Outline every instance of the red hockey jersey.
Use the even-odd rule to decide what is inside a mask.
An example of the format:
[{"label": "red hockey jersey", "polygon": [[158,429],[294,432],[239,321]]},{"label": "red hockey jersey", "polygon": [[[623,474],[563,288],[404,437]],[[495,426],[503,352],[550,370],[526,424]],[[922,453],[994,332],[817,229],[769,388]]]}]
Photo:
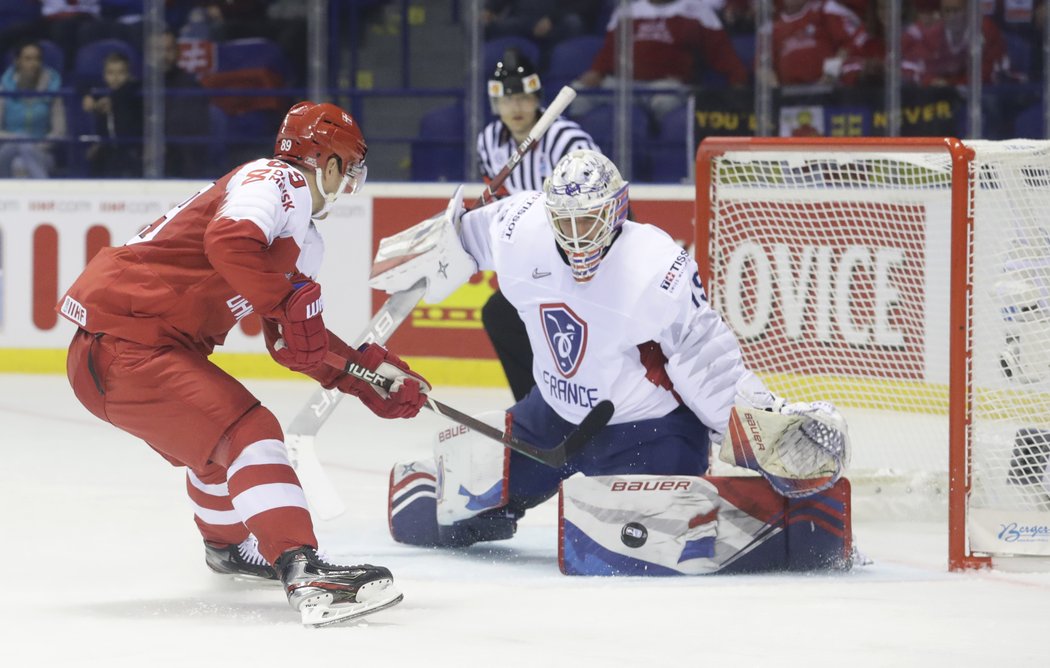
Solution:
[{"label": "red hockey jersey", "polygon": [[209,355],[241,318],[254,311],[264,317],[273,314],[293,290],[292,280],[297,276],[316,277],[323,257],[323,242],[311,219],[312,199],[304,175],[282,161],[261,159],[240,166],[169,211],[122,246],[100,250],[57,305],[60,314],[91,333],[104,333],[147,345],[180,345]]}]

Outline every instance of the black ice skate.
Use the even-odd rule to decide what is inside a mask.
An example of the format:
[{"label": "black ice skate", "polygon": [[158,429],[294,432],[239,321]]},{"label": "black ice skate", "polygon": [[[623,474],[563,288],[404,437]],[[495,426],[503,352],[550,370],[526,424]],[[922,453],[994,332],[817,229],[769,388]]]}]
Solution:
[{"label": "black ice skate", "polygon": [[248,580],[261,581],[278,581],[277,573],[266,561],[259,552],[257,539],[252,534],[239,545],[215,545],[205,542],[205,551],[206,563],[211,570],[217,573],[231,575]]},{"label": "black ice skate", "polygon": [[393,577],[387,568],[365,564],[352,566],[332,564],[319,557],[313,548],[303,547],[284,552],[277,560],[276,569],[285,587],[290,605],[301,613],[303,625],[319,627],[346,621],[390,607],[400,602],[404,596],[393,585]]}]

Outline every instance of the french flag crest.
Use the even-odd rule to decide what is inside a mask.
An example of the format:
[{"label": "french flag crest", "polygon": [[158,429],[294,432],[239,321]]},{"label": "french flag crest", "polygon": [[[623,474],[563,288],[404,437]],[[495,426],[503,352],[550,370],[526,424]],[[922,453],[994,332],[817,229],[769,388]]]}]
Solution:
[{"label": "french flag crest", "polygon": [[566,305],[560,303],[539,306],[543,328],[549,348],[560,373],[567,378],[572,377],[577,372],[585,354],[588,330],[587,324]]}]

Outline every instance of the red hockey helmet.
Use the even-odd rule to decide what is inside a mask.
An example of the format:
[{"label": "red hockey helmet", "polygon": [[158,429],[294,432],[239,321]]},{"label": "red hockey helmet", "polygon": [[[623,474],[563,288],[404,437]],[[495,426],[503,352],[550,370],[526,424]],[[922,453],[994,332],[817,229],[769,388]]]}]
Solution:
[{"label": "red hockey helmet", "polygon": [[324,169],[328,159],[333,156],[337,157],[344,172],[344,186],[348,192],[355,192],[364,180],[364,162],[367,146],[358,125],[351,115],[333,104],[306,101],[295,104],[288,112],[277,134],[273,157],[319,171]]}]

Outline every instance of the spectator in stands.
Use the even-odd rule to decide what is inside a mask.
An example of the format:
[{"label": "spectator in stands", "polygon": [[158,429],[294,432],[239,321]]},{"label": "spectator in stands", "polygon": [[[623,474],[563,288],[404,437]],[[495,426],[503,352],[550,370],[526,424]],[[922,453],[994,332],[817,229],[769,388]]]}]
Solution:
[{"label": "spectator in stands", "polygon": [[141,146],[143,109],[140,83],[132,78],[129,61],[123,53],[113,52],[105,58],[103,76],[107,89],[96,90],[84,96],[82,103],[84,111],[95,115],[97,132],[104,140],[90,149],[88,156],[94,175],[104,177],[140,177],[142,172],[141,157]]},{"label": "spectator in stands", "polygon": [[585,33],[601,6],[601,0],[485,0],[481,15],[485,39],[491,39],[508,36],[520,36],[531,40],[540,46],[544,59],[553,45],[563,40]]},{"label": "spectator in stands", "polygon": [[711,0],[716,9],[727,31],[732,34],[755,33],[755,12],[757,0]]},{"label": "spectator in stands", "polygon": [[175,141],[174,138],[188,138],[206,135],[209,129],[208,97],[193,93],[202,89],[196,77],[178,66],[178,52],[175,34],[167,30],[160,40],[160,60],[163,64],[164,84],[166,91],[165,120],[165,133],[168,140],[165,150],[165,175],[169,177],[188,178],[203,176],[201,170],[208,167],[207,162],[200,159],[201,145]]},{"label": "spectator in stands", "polygon": [[[868,86],[881,85],[885,78],[885,62],[886,52],[885,31],[889,22],[888,13],[890,0],[875,0],[865,9],[864,29],[869,37],[860,48],[847,55],[843,63],[840,81],[844,86]],[[901,7],[901,23],[905,24],[907,7]]]},{"label": "spectator in stands", "polygon": [[270,24],[267,15],[268,0],[200,0],[199,5],[204,8],[213,33],[213,38],[218,41],[256,37],[270,37]]},{"label": "spectator in stands", "polygon": [[844,62],[861,54],[870,38],[858,16],[848,7],[833,0],[782,0],[781,9],[774,23],[772,39],[774,84],[783,86],[809,84],[835,84],[839,82]]},{"label": "spectator in stands", "polygon": [[59,45],[65,51],[65,71],[73,70],[77,50],[88,42],[105,37],[105,32],[101,18],[101,0],[41,0],[41,10],[43,25],[42,35]]},{"label": "spectator in stands", "polygon": [[[749,77],[747,68],[736,53],[720,20],[707,0],[635,0],[630,7],[632,19],[634,40],[634,88],[677,89],[682,93],[659,93],[649,96],[648,105],[655,118],[660,118],[668,111],[681,105],[685,90],[699,81],[699,69],[696,59],[701,56],[708,67],[724,75],[730,85],[746,85]],[[575,82],[578,87],[591,88],[599,86],[610,88],[614,86],[616,32],[621,10],[617,8],[610,19],[603,45],[588,70]],[[574,113],[583,114],[590,105],[586,99],[578,99],[573,108]]]},{"label": "spectator in stands", "polygon": [[[53,171],[54,163],[49,144],[44,140],[64,137],[66,133],[65,113],[61,98],[57,96],[12,96],[0,98],[0,138],[41,140],[32,142],[12,141],[0,143],[0,177],[22,176],[45,178]],[[41,48],[34,42],[25,42],[17,48],[15,62],[0,76],[0,91],[57,93],[61,85],[60,75],[53,69],[43,65]]]},{"label": "spectator in stands", "polygon": [[[943,86],[964,85],[968,82],[970,37],[966,11],[966,0],[941,0],[939,8],[928,0],[916,3],[916,20],[907,26],[902,35],[901,46],[903,77],[905,81],[926,86]],[[985,83],[995,83],[1019,78],[1011,70],[1003,34],[990,18],[982,16],[982,78]]]}]

